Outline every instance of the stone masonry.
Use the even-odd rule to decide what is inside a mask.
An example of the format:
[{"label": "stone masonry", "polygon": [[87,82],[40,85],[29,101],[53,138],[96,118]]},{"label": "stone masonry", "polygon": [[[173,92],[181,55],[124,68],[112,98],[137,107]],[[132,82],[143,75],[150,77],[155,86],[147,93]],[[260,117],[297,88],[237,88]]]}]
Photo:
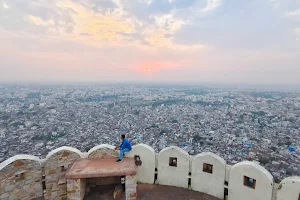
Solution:
[{"label": "stone masonry", "polygon": [[[111,145],[103,144],[92,148],[88,153],[83,153],[76,149],[69,147],[61,147],[50,152],[44,160],[37,157],[29,155],[18,155],[10,158],[0,163],[0,200],[28,200],[33,199],[58,200],[71,199],[83,199],[85,192],[86,180],[101,177],[125,177],[125,194],[127,200],[133,200],[137,199],[137,191],[136,193],[137,182],[142,183],[151,183],[156,173],[158,177],[165,176],[160,181],[169,186],[180,185],[182,181],[169,178],[178,176],[178,172],[173,170],[159,170],[165,168],[170,168],[170,158],[174,158],[178,159],[176,168],[180,168],[181,163],[185,163],[183,169],[179,173],[187,174],[193,169],[190,177],[192,182],[191,189],[194,190],[198,187],[196,191],[210,194],[212,196],[217,197],[227,188],[229,192],[228,198],[232,200],[249,199],[260,199],[264,200],[279,199],[286,200],[298,198],[300,193],[299,186],[300,182],[298,177],[290,177],[283,180],[280,184],[278,190],[274,190],[274,185],[273,177],[266,169],[254,162],[244,161],[231,166],[225,163],[217,165],[218,156],[210,153],[206,153],[206,157],[198,156],[193,157],[189,155],[176,147],[168,147],[164,149],[157,155],[152,148],[146,145],[140,145],[137,150],[135,145],[132,151],[127,154],[121,162],[115,162],[116,158],[119,154]],[[203,165],[198,163],[207,163],[213,165],[215,179],[210,175],[203,179],[198,178],[197,174],[208,173],[203,171]],[[254,189],[247,186],[241,177],[249,177],[256,180],[257,187]],[[138,155],[143,162],[142,165],[136,166],[134,155]],[[204,183],[212,185],[204,189],[201,187]],[[187,179],[181,187],[187,188],[188,183]],[[218,192],[215,183],[222,185]],[[223,188],[224,180],[230,183]],[[169,153],[161,153],[168,152],[169,148],[174,150]],[[150,160],[153,160],[145,165],[146,160]],[[154,171],[157,167],[158,172]],[[92,181],[99,181],[95,179]]]},{"label": "stone masonry", "polygon": [[[125,176],[126,200],[135,200],[137,195],[136,190],[137,185],[136,180],[136,169],[135,162],[133,158],[125,158],[119,163],[115,162],[115,158],[108,158],[106,159],[82,159],[75,161],[71,168],[70,168],[66,174],[66,178],[68,179],[67,184],[68,199],[75,200],[82,200],[85,192],[85,187],[87,179],[94,179],[95,182],[99,178],[103,178],[102,181],[109,180],[113,178],[114,181],[116,177],[118,178]],[[99,183],[99,179],[97,182]]]},{"label": "stone masonry", "polygon": [[111,158],[115,158],[119,157],[119,153],[113,149],[115,147],[108,145],[100,145],[91,149],[88,153],[88,158],[93,159],[93,158],[104,159]]},{"label": "stone masonry", "polygon": [[44,196],[45,200],[62,200],[67,199],[67,182],[65,176],[66,171],[71,167],[74,161],[79,159],[81,158],[80,151],[79,153],[72,149],[70,148],[64,147],[60,149],[57,149],[57,151],[53,152],[46,158],[44,171],[45,169],[46,185],[46,192]]},{"label": "stone masonry", "polygon": [[136,200],[137,198],[137,194],[136,187],[137,189],[136,175],[132,175],[130,176],[126,176],[125,183],[125,188],[126,200]]},{"label": "stone masonry", "polygon": [[67,181],[67,194],[68,200],[82,200],[84,198],[86,185],[86,180],[84,179],[73,179],[75,180],[70,179],[68,180]]},{"label": "stone masonry", "polygon": [[13,200],[17,199],[28,200],[43,196],[42,178],[41,171],[41,165],[39,160],[37,157],[25,155],[19,155],[11,158],[0,164],[0,200]]}]

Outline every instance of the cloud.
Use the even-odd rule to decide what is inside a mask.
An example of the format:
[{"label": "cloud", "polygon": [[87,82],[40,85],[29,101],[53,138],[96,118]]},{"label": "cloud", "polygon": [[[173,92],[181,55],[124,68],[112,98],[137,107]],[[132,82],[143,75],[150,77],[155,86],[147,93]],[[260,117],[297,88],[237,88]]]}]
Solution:
[{"label": "cloud", "polygon": [[286,13],[286,16],[300,16],[300,9],[296,9],[298,10],[291,11]]},{"label": "cloud", "polygon": [[9,9],[11,7],[4,2],[3,5],[4,10],[5,9]]},{"label": "cloud", "polygon": [[[13,31],[32,32],[36,34],[44,34],[48,31],[43,27],[39,26],[47,24],[57,31],[66,31],[71,32],[75,23],[70,15],[74,12],[70,9],[61,9],[55,4],[59,1],[55,0],[51,1],[43,1],[21,0],[11,0],[8,2],[4,3],[3,9],[0,10],[1,14],[0,21],[0,27],[4,28],[4,29]],[[51,23],[47,22],[51,21]]]},{"label": "cloud", "polygon": [[55,24],[54,20],[43,20],[39,17],[34,16],[32,15],[28,15],[27,17],[29,21],[30,21],[34,24],[40,26],[54,26]]},{"label": "cloud", "polygon": [[205,13],[205,12],[209,12],[214,10],[216,9],[221,5],[222,1],[223,0],[206,0],[206,6],[200,10]]},{"label": "cloud", "polygon": [[73,2],[78,3],[82,5],[88,7],[86,8],[91,8],[92,10],[96,12],[100,12],[112,10],[118,8],[118,6],[111,0],[73,0]]},{"label": "cloud", "polygon": [[93,36],[89,33],[80,33],[81,36]]},{"label": "cloud", "polygon": [[[220,0],[192,0],[188,1],[182,0],[168,0],[136,1],[126,0],[122,1],[114,0],[99,0],[95,1],[89,0],[66,0],[62,1],[56,0],[44,2],[40,1],[23,0],[12,0],[10,3],[11,10],[4,12],[4,18],[0,19],[0,26],[9,31],[19,31],[33,35],[42,35],[47,37],[64,38],[68,40],[73,40],[100,47],[106,44],[117,45],[136,45],[141,48],[169,46],[173,48],[177,45],[173,42],[174,36],[191,18],[188,13],[191,8],[196,13],[199,8],[203,9],[203,13],[211,11],[220,6]],[[26,8],[25,4],[29,5]]]},{"label": "cloud", "polygon": [[219,7],[215,14],[203,18],[199,18],[183,25],[179,31],[175,34],[174,39],[176,43],[185,44],[201,44],[210,47],[220,48],[226,50],[244,49],[247,50],[259,50],[263,49],[266,51],[270,50],[291,51],[299,51],[299,45],[295,43],[294,30],[296,25],[283,16],[286,8],[278,10],[277,8],[275,11],[269,3],[258,0],[252,0],[254,1],[240,2],[226,2]]},{"label": "cloud", "polygon": [[[254,78],[263,83],[264,70],[269,73],[267,80],[271,81],[272,77],[280,78],[280,70],[291,77],[292,81],[296,80],[295,72],[300,63],[299,58],[300,47],[298,41],[300,37],[299,0],[270,0],[266,1],[256,0],[227,1],[221,0],[53,0],[0,0],[0,61],[0,71],[5,70],[6,74],[0,73],[0,79],[6,80],[22,78],[22,73],[26,74],[27,79],[34,78],[31,74],[38,73],[42,80],[49,77],[47,73],[53,75],[52,79],[63,79],[63,75],[69,80],[82,80],[90,78],[94,80],[105,79],[122,79],[122,74],[126,75],[126,79],[142,79],[139,66],[153,66],[157,80],[173,79],[180,80],[211,80],[215,78],[225,81],[232,79],[247,80]],[[13,75],[14,71],[23,72],[18,75]],[[238,73],[242,78],[236,78]],[[288,77],[282,80],[289,81]],[[261,72],[261,76],[255,75]]]}]

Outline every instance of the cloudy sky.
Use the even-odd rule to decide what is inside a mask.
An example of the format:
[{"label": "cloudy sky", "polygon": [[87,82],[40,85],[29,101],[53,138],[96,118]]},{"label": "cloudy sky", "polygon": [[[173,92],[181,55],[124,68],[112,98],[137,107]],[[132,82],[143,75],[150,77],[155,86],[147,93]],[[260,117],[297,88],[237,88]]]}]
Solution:
[{"label": "cloudy sky", "polygon": [[185,82],[251,83],[268,84],[300,84],[300,0],[0,0],[0,81],[37,82],[57,82],[118,81]]}]

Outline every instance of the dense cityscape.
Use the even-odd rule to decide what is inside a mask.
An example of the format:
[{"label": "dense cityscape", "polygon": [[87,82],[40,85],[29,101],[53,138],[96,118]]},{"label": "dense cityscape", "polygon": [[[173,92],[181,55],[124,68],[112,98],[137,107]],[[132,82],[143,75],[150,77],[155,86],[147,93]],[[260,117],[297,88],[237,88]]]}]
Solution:
[{"label": "dense cityscape", "polygon": [[126,85],[105,85],[47,86],[1,85],[0,90],[0,162],[17,154],[30,154],[43,157],[51,150],[61,146],[72,146],[82,151],[86,151],[98,144],[105,144],[118,145],[120,134],[126,134],[132,144],[144,143],[154,148],[157,153],[165,147],[173,145],[181,147],[191,155],[195,155],[201,152],[212,152],[224,158],[228,164],[234,164],[243,160],[257,161],[271,172],[277,182],[288,176],[300,174],[300,92],[289,92],[272,90],[242,89],[193,86]]}]

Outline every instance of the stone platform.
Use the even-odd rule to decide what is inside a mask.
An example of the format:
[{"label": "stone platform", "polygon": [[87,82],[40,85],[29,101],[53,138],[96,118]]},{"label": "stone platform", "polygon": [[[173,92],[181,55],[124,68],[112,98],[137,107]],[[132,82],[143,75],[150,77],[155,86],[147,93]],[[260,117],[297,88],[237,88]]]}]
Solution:
[{"label": "stone platform", "polygon": [[[125,196],[126,200],[136,200],[137,195],[136,190],[137,186],[136,179],[136,169],[135,160],[132,158],[123,158],[121,162],[116,162],[117,158],[108,158],[106,159],[80,159],[75,161],[70,169],[66,172],[67,184],[67,192],[68,200],[83,200],[85,196],[88,184],[87,184],[90,180],[95,181],[96,178],[96,183],[102,182],[101,186],[108,177],[120,178],[120,185],[121,183],[121,176],[125,185]],[[105,190],[102,186],[102,192],[105,192],[106,188]],[[97,180],[100,178],[101,181]]]},{"label": "stone platform", "polygon": [[116,158],[112,158],[108,159],[82,159],[75,161],[71,168],[70,168],[66,174],[66,178],[69,179],[94,178],[97,177],[125,176],[129,176],[136,175],[136,167],[135,162],[133,158],[123,158],[121,162],[116,162]]}]

